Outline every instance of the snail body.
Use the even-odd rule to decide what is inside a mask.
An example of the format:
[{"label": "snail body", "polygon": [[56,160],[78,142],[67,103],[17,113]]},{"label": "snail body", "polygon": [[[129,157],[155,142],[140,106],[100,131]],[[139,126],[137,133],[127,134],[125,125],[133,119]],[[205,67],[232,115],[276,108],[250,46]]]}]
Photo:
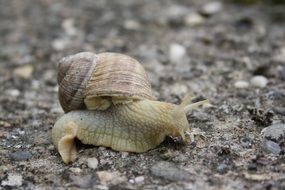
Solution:
[{"label": "snail body", "polygon": [[62,158],[65,163],[74,162],[76,155],[75,138],[79,139],[82,143],[108,147],[112,148],[113,150],[120,151],[136,152],[138,153],[145,152],[156,147],[164,140],[166,136],[176,137],[181,136],[184,142],[189,142],[189,136],[186,135],[190,132],[186,115],[188,111],[200,105],[205,103],[205,101],[198,102],[185,107],[184,103],[177,105],[158,101],[144,100],[139,100],[128,104],[122,104],[112,105],[108,110],[95,110],[91,111],[87,110],[82,110],[72,111],[62,116],[55,124],[52,130],[52,140],[59,152]]},{"label": "snail body", "polygon": [[[82,143],[87,144],[109,147],[117,151],[124,151],[141,153],[147,151],[156,147],[164,140],[166,136],[177,137],[181,136],[184,142],[189,142],[190,138],[189,134],[190,130],[186,115],[191,110],[208,102],[202,101],[191,104],[193,98],[189,97],[185,98],[180,105],[173,104],[154,100],[148,80],[144,70],[139,63],[126,56],[120,54],[106,53],[96,55],[91,53],[82,53],[71,57],[65,58],[59,66],[60,70],[58,77],[59,87],[59,98],[61,105],[66,113],[56,122],[52,130],[52,142],[58,150],[64,162],[67,163],[73,162],[76,158],[76,152],[75,139],[79,139]],[[79,66],[76,73],[75,65]],[[82,73],[86,73],[86,78]],[[123,64],[126,68],[122,67]]]}]

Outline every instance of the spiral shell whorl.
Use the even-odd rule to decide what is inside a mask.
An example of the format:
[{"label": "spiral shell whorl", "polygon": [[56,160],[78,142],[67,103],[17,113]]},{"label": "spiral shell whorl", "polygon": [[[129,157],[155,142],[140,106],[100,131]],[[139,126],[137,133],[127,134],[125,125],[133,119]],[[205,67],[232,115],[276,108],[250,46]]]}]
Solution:
[{"label": "spiral shell whorl", "polygon": [[65,57],[61,59],[58,66],[59,72],[58,71],[59,96],[59,100],[62,107],[65,112],[70,112],[68,111],[74,110],[85,109],[84,100],[83,102],[84,97],[85,89],[87,83],[91,76],[94,69],[95,69],[97,57],[95,54],[88,52],[83,52],[77,54]]},{"label": "spiral shell whorl", "polygon": [[136,60],[126,55],[115,53],[105,53],[95,54],[88,52],[84,52],[69,56],[60,60],[59,65],[58,81],[59,87],[59,100],[62,107],[65,112],[73,110],[87,109],[92,110],[100,109],[103,110],[108,108],[112,104],[133,102],[132,101],[144,99],[154,100],[155,99],[152,93],[152,89],[145,71],[141,64]]},{"label": "spiral shell whorl", "polygon": [[153,100],[155,99],[152,92],[151,86],[148,79],[147,75],[142,65],[136,60],[126,55],[121,54],[117,53],[103,53],[97,54],[98,58],[97,62],[96,69],[92,75],[86,87],[86,97],[108,96],[113,97],[123,97],[133,99],[148,99]]}]

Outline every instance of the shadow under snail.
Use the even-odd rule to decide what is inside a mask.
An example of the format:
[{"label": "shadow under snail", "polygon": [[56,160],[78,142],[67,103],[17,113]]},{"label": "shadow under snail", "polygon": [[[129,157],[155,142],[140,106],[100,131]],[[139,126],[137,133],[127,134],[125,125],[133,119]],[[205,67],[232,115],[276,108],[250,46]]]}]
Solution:
[{"label": "shadow under snail", "polygon": [[69,163],[75,161],[77,153],[76,150],[75,139],[79,139],[83,143],[92,145],[109,147],[117,151],[124,151],[140,153],[145,152],[156,147],[164,140],[166,136],[177,137],[181,136],[184,142],[190,142],[190,130],[186,115],[191,110],[209,102],[206,100],[190,104],[193,98],[187,96],[180,105],[163,102],[155,100],[145,70],[139,62],[128,56],[116,53],[107,53],[95,54],[87,52],[83,52],[61,59],[59,65],[58,79],[59,89],[59,101],[65,113],[55,124],[52,130],[52,142],[58,150],[64,162]]}]

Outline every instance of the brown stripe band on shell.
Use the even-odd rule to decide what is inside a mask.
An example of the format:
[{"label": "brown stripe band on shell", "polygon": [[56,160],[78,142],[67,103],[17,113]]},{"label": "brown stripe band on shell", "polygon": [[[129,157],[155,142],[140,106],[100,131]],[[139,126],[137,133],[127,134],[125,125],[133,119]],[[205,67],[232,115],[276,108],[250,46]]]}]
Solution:
[{"label": "brown stripe band on shell", "polygon": [[[91,76],[93,71],[96,67],[97,55],[89,52],[83,52],[70,56],[66,57],[60,60],[59,67],[58,81],[59,85],[59,100],[61,105],[65,112],[68,112],[72,110],[85,109],[84,100],[83,102],[85,92],[85,88]],[[61,70],[64,70],[63,74],[62,75]],[[80,63],[80,68],[79,66]]]}]

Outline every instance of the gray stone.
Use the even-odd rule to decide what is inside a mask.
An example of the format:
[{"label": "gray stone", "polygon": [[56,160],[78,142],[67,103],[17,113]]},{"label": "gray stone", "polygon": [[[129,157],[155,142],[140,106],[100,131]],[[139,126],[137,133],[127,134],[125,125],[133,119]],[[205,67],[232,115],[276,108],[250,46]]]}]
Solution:
[{"label": "gray stone", "polygon": [[8,174],[8,178],[7,180],[3,180],[1,183],[2,186],[6,186],[17,187],[22,186],[23,182],[23,178],[22,175],[16,174],[10,174],[12,173]]},{"label": "gray stone", "polygon": [[87,160],[87,164],[89,168],[96,169],[98,166],[98,161],[95,157],[93,158],[88,158]]},{"label": "gray stone", "polygon": [[10,159],[14,161],[20,161],[29,160],[32,156],[32,154],[28,151],[18,151],[20,152],[15,152],[11,154],[10,155]]},{"label": "gray stone", "polygon": [[73,184],[81,188],[90,188],[94,186],[96,182],[96,178],[95,175],[89,175],[79,176],[71,175],[70,177],[71,179]]},{"label": "gray stone", "polygon": [[6,93],[8,96],[15,97],[15,98],[19,96],[20,95],[20,91],[17,89],[10,89],[6,90]]},{"label": "gray stone", "polygon": [[222,3],[220,2],[212,2],[208,3],[202,7],[202,13],[209,16],[217,13],[221,11],[223,7]]},{"label": "gray stone", "polygon": [[273,100],[273,101],[285,99],[285,94],[280,91],[270,91],[267,96],[269,100]]},{"label": "gray stone", "polygon": [[228,169],[228,166],[226,164],[222,163],[223,164],[219,164],[217,167],[217,171],[222,174],[226,173]]},{"label": "gray stone", "polygon": [[105,185],[109,184],[107,185],[113,184],[111,185],[116,185],[121,183],[128,180],[127,179],[127,178],[120,173],[118,172],[101,171],[97,171],[99,172],[96,172],[96,174],[101,184]]},{"label": "gray stone", "polygon": [[128,30],[140,30],[141,28],[141,24],[135,20],[125,20],[124,23],[124,28]]},{"label": "gray stone", "polygon": [[261,145],[262,150],[267,153],[271,153],[275,155],[279,155],[281,151],[281,149],[279,145],[279,144],[276,143],[272,141],[268,140],[265,139],[265,141],[264,139]]},{"label": "gray stone", "polygon": [[203,18],[200,14],[193,12],[195,13],[191,13],[187,15],[186,16],[184,19],[185,24],[188,26],[195,26],[203,24],[205,21],[204,16]]},{"label": "gray stone", "polygon": [[252,146],[252,139],[248,138],[249,137],[244,137],[240,139],[240,141],[241,145],[245,148],[251,148]]},{"label": "gray stone", "polygon": [[[284,81],[285,81],[285,66],[284,66],[280,68],[279,73],[279,78]],[[284,62],[284,58],[283,56],[283,60]]]},{"label": "gray stone", "polygon": [[169,52],[169,58],[171,62],[176,63],[182,60],[182,59],[186,54],[186,48],[183,46],[179,44],[174,43],[170,45]]},{"label": "gray stone", "polygon": [[137,183],[143,183],[145,179],[144,176],[139,176],[137,177],[133,180]]},{"label": "gray stone", "polygon": [[162,161],[157,163],[151,167],[151,174],[157,177],[160,177],[168,180],[175,181],[186,181],[190,179],[190,173],[189,173],[184,170],[180,169],[174,165],[175,164],[168,162]]},{"label": "gray stone", "polygon": [[180,153],[180,154],[174,157],[173,160],[175,162],[179,163],[180,162],[184,162],[188,161],[188,159],[185,155]]},{"label": "gray stone", "polygon": [[274,107],[273,110],[276,114],[279,114],[285,116],[285,107],[281,107],[277,106],[278,107]]},{"label": "gray stone", "polygon": [[235,88],[243,89],[244,88],[248,88],[249,87],[249,83],[247,81],[239,80],[240,81],[236,81],[234,84]]},{"label": "gray stone", "polygon": [[24,66],[20,66],[14,69],[14,74],[19,77],[24,79],[28,79],[31,78],[32,74],[34,69],[32,65],[22,65]]},{"label": "gray stone", "polygon": [[281,123],[277,123],[279,124],[274,124],[267,127],[262,130],[261,133],[262,137],[268,139],[266,140],[271,140],[275,142],[279,142],[280,141],[283,139],[284,139],[285,135],[285,124]]}]

